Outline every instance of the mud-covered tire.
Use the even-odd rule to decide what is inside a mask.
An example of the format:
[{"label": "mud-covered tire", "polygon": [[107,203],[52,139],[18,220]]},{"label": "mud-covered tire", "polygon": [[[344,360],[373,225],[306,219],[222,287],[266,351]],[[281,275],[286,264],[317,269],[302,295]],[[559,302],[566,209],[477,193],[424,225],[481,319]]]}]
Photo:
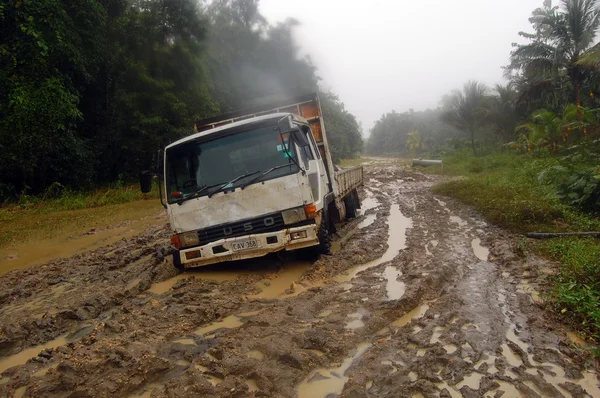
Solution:
[{"label": "mud-covered tire", "polygon": [[353,190],[344,200],[344,202],[346,209],[346,217],[349,218],[355,218],[357,215],[357,211],[359,207],[360,209],[360,204],[357,191]]},{"label": "mud-covered tire", "polygon": [[322,218],[319,228],[318,233],[319,244],[315,247],[315,251],[319,254],[326,254],[324,255],[330,254],[331,250],[330,220],[326,211],[323,211]]},{"label": "mud-covered tire", "polygon": [[179,250],[173,249],[172,252],[173,260],[173,264],[175,268],[182,272],[185,271],[185,267],[183,265],[181,261],[181,256]]}]

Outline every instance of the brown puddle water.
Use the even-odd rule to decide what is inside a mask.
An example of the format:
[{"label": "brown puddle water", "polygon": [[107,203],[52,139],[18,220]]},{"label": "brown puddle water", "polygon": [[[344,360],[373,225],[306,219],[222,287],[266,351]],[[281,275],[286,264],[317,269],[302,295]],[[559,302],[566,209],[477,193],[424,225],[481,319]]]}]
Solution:
[{"label": "brown puddle water", "polygon": [[335,281],[339,283],[345,283],[350,281],[358,274],[368,269],[389,261],[395,258],[401,250],[406,249],[406,230],[412,227],[412,220],[403,215],[398,205],[392,205],[390,209],[390,214],[386,223],[389,225],[388,244],[388,248],[384,254],[379,258],[362,265],[353,268],[346,274],[342,274],[336,277]]},{"label": "brown puddle water", "polygon": [[380,204],[376,197],[374,197],[372,192],[367,190],[367,194],[366,198],[361,201],[360,209],[363,214],[372,209],[377,208]]},{"label": "brown puddle water", "polygon": [[419,306],[392,323],[392,326],[398,327],[402,327],[410,323],[413,319],[417,319],[423,317],[429,308],[429,303],[433,302],[431,301],[428,302],[424,303]]},{"label": "brown puddle water", "polygon": [[358,346],[355,354],[351,357],[345,358],[341,365],[335,368],[323,368],[312,371],[303,381],[298,388],[298,398],[324,398],[332,396],[336,396],[340,394],[349,378],[346,373],[355,361],[359,358],[371,347],[371,343],[363,343]]},{"label": "brown puddle water", "polygon": [[161,295],[169,291],[177,282],[191,277],[203,280],[213,280],[219,282],[231,281],[236,279],[240,275],[250,274],[250,272],[244,273],[237,272],[225,269],[221,270],[212,270],[208,271],[198,268],[199,269],[189,270],[165,281],[152,284],[148,291],[157,295]]},{"label": "brown puddle water", "polygon": [[473,251],[473,252],[478,259],[482,261],[487,261],[488,259],[489,253],[489,249],[486,247],[481,246],[481,240],[480,238],[476,238],[472,240],[471,244]]},{"label": "brown puddle water", "polygon": [[[297,295],[306,289],[299,284],[301,277],[305,271],[311,267],[311,262],[306,260],[294,260],[284,265],[276,275],[276,278],[272,279],[266,279],[258,282],[256,286],[261,289],[261,292],[255,295],[249,295],[248,298],[275,298],[292,297]],[[286,291],[289,289],[291,291],[286,294]]]},{"label": "brown puddle water", "polygon": [[11,367],[25,364],[29,360],[36,357],[41,351],[48,348],[53,349],[64,345],[68,343],[68,333],[59,337],[44,344],[36,346],[31,348],[25,349],[18,353],[4,358],[0,359],[0,374]]},{"label": "brown puddle water", "polygon": [[[143,232],[150,226],[165,221],[161,216],[151,216],[133,221],[124,226],[110,228],[98,231],[94,233],[71,237],[66,237],[38,240],[33,243],[35,250],[32,250],[32,243],[21,244],[0,250],[0,275],[16,269],[23,269],[38,264],[42,264],[57,258],[68,258],[72,256],[113,244],[124,238],[131,238]],[[6,258],[1,255],[5,251],[10,251],[10,257]]]},{"label": "brown puddle water", "polygon": [[257,311],[245,313],[235,315],[231,315],[219,321],[197,329],[194,332],[194,334],[204,336],[210,333],[219,329],[233,329],[242,326],[247,320],[247,319],[260,313],[262,310]]},{"label": "brown puddle water", "polygon": [[392,266],[387,266],[384,271],[383,274],[387,281],[386,285],[387,297],[390,300],[397,300],[401,298],[404,294],[406,289],[405,283],[397,279],[403,274],[396,267]]}]

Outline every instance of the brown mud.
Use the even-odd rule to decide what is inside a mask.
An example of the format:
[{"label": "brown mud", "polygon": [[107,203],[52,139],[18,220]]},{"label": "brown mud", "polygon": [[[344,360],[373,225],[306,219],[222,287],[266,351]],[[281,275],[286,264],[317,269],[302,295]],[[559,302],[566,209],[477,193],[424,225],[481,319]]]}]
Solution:
[{"label": "brown mud", "polygon": [[170,263],[168,226],[163,215],[143,220],[141,231],[120,230],[100,247],[72,252],[78,254],[7,273],[0,278],[0,396],[15,397],[336,397],[534,397],[538,396],[563,397],[600,396],[596,363],[586,344],[544,310],[543,294],[557,265],[530,256],[521,258],[515,251],[517,238],[486,223],[476,212],[448,198],[435,197],[430,189],[440,178],[418,174],[383,159],[366,164],[362,216],[338,227],[334,253],[316,260],[302,253],[287,253],[249,261],[220,264],[178,274]]}]

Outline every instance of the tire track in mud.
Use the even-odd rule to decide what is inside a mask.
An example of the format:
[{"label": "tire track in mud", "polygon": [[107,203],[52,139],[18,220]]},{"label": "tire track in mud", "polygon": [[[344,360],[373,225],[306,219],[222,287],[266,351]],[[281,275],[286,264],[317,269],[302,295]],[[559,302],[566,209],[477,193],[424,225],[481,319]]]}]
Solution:
[{"label": "tire track in mud", "polygon": [[[510,237],[483,222],[478,215],[446,198],[434,198],[429,189],[438,179],[406,171],[398,166],[380,162],[366,166],[367,185],[361,194],[365,216],[340,227],[335,254],[310,261],[294,255],[227,264],[178,275],[167,261],[168,231],[163,222],[138,237],[70,259],[60,260],[0,277],[0,286],[11,293],[0,299],[0,356],[25,352],[20,361],[38,353],[21,349],[48,342],[51,347],[26,363],[5,370],[0,379],[0,395],[65,396],[231,396],[314,397],[339,395],[353,397],[382,396],[507,396],[522,395],[579,396],[596,393],[595,375],[584,370],[589,357],[574,349],[556,325],[550,332],[543,314],[527,293],[547,265],[535,259],[520,259],[511,252]],[[529,274],[522,275],[525,260]]]}]

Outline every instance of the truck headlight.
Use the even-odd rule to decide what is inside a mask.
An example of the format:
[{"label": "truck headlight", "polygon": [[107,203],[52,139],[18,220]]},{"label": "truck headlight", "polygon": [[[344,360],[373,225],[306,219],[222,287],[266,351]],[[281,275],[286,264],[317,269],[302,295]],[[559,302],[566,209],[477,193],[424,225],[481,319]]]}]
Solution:
[{"label": "truck headlight", "polygon": [[306,220],[306,214],[304,208],[305,207],[299,207],[297,208],[291,209],[283,211],[282,214],[283,220],[285,225],[294,224]]},{"label": "truck headlight", "polygon": [[200,243],[198,233],[197,231],[189,231],[191,232],[187,232],[180,234],[179,235],[179,239],[182,247],[188,247],[197,245]]}]

